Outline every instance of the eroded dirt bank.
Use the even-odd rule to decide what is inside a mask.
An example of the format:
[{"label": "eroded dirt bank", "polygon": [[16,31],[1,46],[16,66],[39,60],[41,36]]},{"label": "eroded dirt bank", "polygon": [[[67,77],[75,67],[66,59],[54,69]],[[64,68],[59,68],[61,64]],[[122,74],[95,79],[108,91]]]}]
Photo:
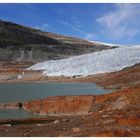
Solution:
[{"label": "eroded dirt bank", "polygon": [[36,100],[27,102],[23,104],[23,108],[28,111],[30,111],[37,114],[59,115],[75,115],[88,114],[92,112],[103,111],[119,109],[135,107],[138,107],[140,104],[139,102],[140,98],[140,87],[130,87],[130,88],[112,93],[100,95],[86,96],[87,95],[75,96],[68,96],[48,97],[48,98],[41,100]]},{"label": "eroded dirt bank", "polygon": [[30,111],[37,114],[59,115],[69,115],[78,114],[78,115],[91,113],[92,112],[110,110],[117,109],[130,108],[134,106],[138,106],[140,105],[139,100],[140,102],[140,87],[130,87],[130,88],[112,93],[101,95],[88,96],[84,95],[78,96],[65,96],[51,97],[41,100],[36,100],[27,102],[23,104],[24,109],[28,111]]},{"label": "eroded dirt bank", "polygon": [[[24,108],[31,112],[40,113],[48,113],[53,116],[48,116],[45,118],[37,118],[18,120],[6,120],[0,121],[0,136],[140,136],[140,108],[139,110],[140,104],[140,86],[130,87],[124,90],[118,91],[114,93],[102,95],[94,96],[70,96],[70,98],[66,97],[53,97],[42,100],[27,102],[24,104]],[[80,114],[81,109],[85,114]],[[54,116],[55,113],[60,115],[58,116]],[[69,112],[71,114],[64,116]]]}]

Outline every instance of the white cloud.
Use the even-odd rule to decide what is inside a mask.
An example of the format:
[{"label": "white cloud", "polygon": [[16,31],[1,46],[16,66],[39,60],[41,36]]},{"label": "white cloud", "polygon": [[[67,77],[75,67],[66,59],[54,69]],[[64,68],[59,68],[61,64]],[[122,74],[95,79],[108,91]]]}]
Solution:
[{"label": "white cloud", "polygon": [[140,13],[140,6],[136,4],[115,4],[115,10],[104,15],[96,19],[96,20],[103,28],[103,34],[110,37],[111,38],[116,39],[125,38],[123,37],[131,38],[135,36],[139,31],[139,29],[137,27],[138,22],[140,23],[139,17]]},{"label": "white cloud", "polygon": [[42,28],[48,28],[49,26],[49,24],[48,23],[44,23],[41,27]]},{"label": "white cloud", "polygon": [[63,21],[59,20],[58,22],[68,27],[77,32],[84,34],[86,34],[86,32],[80,29],[80,28],[73,25],[65,21]]},{"label": "white cloud", "polygon": [[51,26],[47,23],[45,23],[39,26],[34,27],[34,28],[42,30],[49,28]]},{"label": "white cloud", "polygon": [[95,34],[91,33],[87,33],[85,39],[90,40],[94,40],[95,36],[96,38]]},{"label": "white cloud", "polygon": [[83,28],[83,26],[79,20],[78,20],[76,16],[72,16],[72,21],[76,27],[77,26],[79,28]]},{"label": "white cloud", "polygon": [[59,20],[58,22],[68,27],[77,32],[82,34],[83,36],[84,34],[84,38],[87,40],[94,40],[95,36],[96,38],[95,34],[87,32],[82,29],[77,25],[74,25],[69,23],[65,21],[61,21]]}]

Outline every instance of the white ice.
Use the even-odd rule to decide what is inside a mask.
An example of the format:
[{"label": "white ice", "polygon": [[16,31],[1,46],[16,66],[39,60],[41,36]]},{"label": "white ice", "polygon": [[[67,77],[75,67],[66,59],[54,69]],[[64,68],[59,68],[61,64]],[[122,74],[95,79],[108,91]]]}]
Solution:
[{"label": "white ice", "polygon": [[78,75],[83,76],[91,75],[95,74],[112,72],[121,70],[124,68],[132,66],[136,64],[140,63],[140,45],[136,45],[138,46],[126,47],[121,47],[113,49],[108,50],[104,50],[100,52],[96,52],[88,54],[77,56],[66,59],[56,60],[52,60],[39,63],[36,64],[27,69],[29,70],[44,70],[43,74],[44,74],[48,76],[74,76]]}]

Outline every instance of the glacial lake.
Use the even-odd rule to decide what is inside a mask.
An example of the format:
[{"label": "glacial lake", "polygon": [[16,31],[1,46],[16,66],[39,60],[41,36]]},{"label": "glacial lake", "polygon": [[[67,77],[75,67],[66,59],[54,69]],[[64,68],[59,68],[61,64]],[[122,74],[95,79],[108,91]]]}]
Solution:
[{"label": "glacial lake", "polygon": [[[74,95],[95,95],[108,93],[111,91],[103,89],[97,86],[93,83],[62,83],[52,82],[48,82],[46,83],[0,83],[0,103],[13,102],[20,102],[32,100],[37,99],[42,99],[51,96]],[[0,118],[23,118],[34,117],[38,116],[31,113],[26,112],[22,109],[20,109],[4,110],[0,109]]]}]

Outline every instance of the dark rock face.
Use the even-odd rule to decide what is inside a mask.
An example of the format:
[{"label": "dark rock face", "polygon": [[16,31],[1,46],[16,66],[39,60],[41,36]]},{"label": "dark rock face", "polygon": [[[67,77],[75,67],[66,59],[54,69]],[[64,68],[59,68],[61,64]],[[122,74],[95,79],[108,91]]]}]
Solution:
[{"label": "dark rock face", "polygon": [[22,108],[22,103],[0,103],[0,109],[15,109]]},{"label": "dark rock face", "polygon": [[110,49],[115,47],[116,46],[112,47],[95,43],[92,43],[85,40],[76,38],[63,36],[48,32],[44,32],[32,28],[26,27],[9,22],[1,21],[0,19],[0,61],[13,61],[24,62],[28,61],[33,62],[38,62],[53,59],[60,59],[65,58],[76,55],[79,55],[92,52],[99,51],[106,49]]},{"label": "dark rock face", "polygon": [[53,44],[51,45],[59,44],[59,41],[56,40],[46,36],[46,37],[41,35],[41,34],[38,33],[33,29],[18,25],[19,24],[15,24],[10,22],[6,22],[0,21],[0,46],[3,47],[15,45],[33,44],[49,44],[47,45]]}]

